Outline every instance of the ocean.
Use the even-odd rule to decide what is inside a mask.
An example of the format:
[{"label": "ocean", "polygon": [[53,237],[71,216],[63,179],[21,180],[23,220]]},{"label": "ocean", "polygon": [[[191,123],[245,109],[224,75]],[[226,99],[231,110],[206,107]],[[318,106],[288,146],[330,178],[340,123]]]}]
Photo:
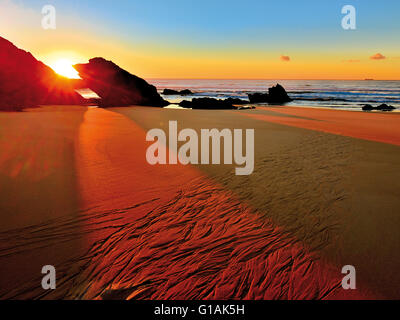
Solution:
[{"label": "ocean", "polygon": [[160,93],[166,88],[178,90],[187,89],[191,90],[195,94],[187,96],[162,96],[172,103],[176,104],[183,100],[191,100],[192,98],[207,97],[222,99],[231,97],[234,98],[248,99],[247,93],[258,92],[266,92],[268,88],[278,83],[282,85],[287,91],[289,95],[295,101],[285,104],[291,106],[306,106],[352,110],[361,110],[362,106],[366,104],[378,105],[382,103],[390,104],[400,110],[400,81],[352,80],[226,80],[184,79],[148,79],[147,81],[157,87]]}]

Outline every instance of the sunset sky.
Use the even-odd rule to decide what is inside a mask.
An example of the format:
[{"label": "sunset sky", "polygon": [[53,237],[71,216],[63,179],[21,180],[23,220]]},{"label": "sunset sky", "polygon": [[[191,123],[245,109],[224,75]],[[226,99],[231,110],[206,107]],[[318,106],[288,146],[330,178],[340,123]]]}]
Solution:
[{"label": "sunset sky", "polygon": [[[259,79],[400,79],[400,0],[371,1],[367,0],[349,1],[329,0],[285,1],[253,0],[242,1],[204,0],[200,1],[178,0],[121,1],[89,0],[0,0],[0,35],[11,41],[17,46],[33,53],[37,58],[50,65],[59,59],[66,59],[74,63],[84,62],[93,57],[100,56],[113,61],[134,74],[146,78],[216,78]],[[347,31],[341,28],[341,8],[348,3],[357,8],[357,30]],[[41,28],[42,7],[47,4],[53,4],[57,11],[57,30],[45,30]]]}]

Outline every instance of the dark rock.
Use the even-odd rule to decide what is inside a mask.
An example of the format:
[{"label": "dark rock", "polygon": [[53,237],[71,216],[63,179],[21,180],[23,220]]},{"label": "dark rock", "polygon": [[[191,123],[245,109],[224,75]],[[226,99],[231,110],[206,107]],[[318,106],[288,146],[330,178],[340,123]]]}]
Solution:
[{"label": "dark rock", "polygon": [[220,100],[212,98],[195,98],[191,101],[187,101],[187,100],[182,101],[179,105],[182,107],[186,108],[199,109],[235,109],[237,108],[233,106],[231,102],[224,100]]},{"label": "dark rock", "polygon": [[251,103],[273,103],[273,104],[290,102],[293,101],[288,95],[285,89],[279,84],[277,84],[277,85],[268,89],[269,93],[259,93],[249,94],[249,99]]},{"label": "dark rock", "polygon": [[186,89],[181,91],[179,91],[171,89],[163,89],[165,90],[161,93],[164,95],[189,95],[193,94],[190,90]]},{"label": "dark rock", "polygon": [[27,107],[31,107],[48,104],[84,104],[86,100],[80,95],[75,90],[78,81],[68,79],[58,75],[49,67],[34,58],[32,54],[16,47],[9,41],[0,36],[0,110],[17,111]]},{"label": "dark rock", "polygon": [[174,90],[170,89],[163,89],[165,90],[161,93],[164,95],[178,95],[180,94],[179,91]]},{"label": "dark rock", "polygon": [[248,94],[249,99],[250,103],[268,103],[269,101],[269,95],[266,93],[256,93],[252,94]]},{"label": "dark rock", "polygon": [[394,107],[386,104],[382,104],[376,107],[376,109],[380,111],[391,111],[397,108]]},{"label": "dark rock", "polygon": [[229,103],[233,105],[241,105],[248,104],[251,102],[249,101],[244,100],[237,98],[228,98],[224,100],[226,101],[225,102]]},{"label": "dark rock", "polygon": [[165,101],[158,93],[155,87],[149,84],[143,79],[129,73],[110,61],[100,58],[90,59],[88,64],[78,64],[73,67],[79,72],[80,77],[84,80],[85,87],[89,88],[101,97],[101,107],[125,106],[134,105],[161,107],[169,105],[169,102]]},{"label": "dark rock", "polygon": [[183,89],[185,90],[180,91],[180,95],[191,95],[194,93],[192,91],[188,89]]},{"label": "dark rock", "polygon": [[362,107],[363,112],[364,111],[374,111],[372,110],[381,111],[391,111],[397,109],[394,107],[386,104],[382,104],[376,107],[371,106],[373,105],[367,104]]},{"label": "dark rock", "polygon": [[364,111],[371,111],[375,109],[372,105],[368,104],[367,104],[363,106],[362,109]]},{"label": "dark rock", "polygon": [[285,89],[279,84],[276,85],[276,86],[269,88],[269,103],[282,103],[291,102],[292,100],[288,95]]},{"label": "dark rock", "polygon": [[184,108],[191,108],[192,106],[192,101],[190,101],[184,100],[180,102],[179,105],[180,106]]}]

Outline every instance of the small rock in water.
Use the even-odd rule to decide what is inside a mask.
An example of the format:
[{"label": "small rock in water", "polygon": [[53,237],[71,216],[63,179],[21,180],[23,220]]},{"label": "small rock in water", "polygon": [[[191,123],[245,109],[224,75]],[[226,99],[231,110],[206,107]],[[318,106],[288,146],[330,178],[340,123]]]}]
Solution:
[{"label": "small rock in water", "polygon": [[237,108],[233,105],[240,105],[249,103],[250,102],[239,99],[230,98],[223,100],[221,100],[213,98],[195,98],[191,101],[187,101],[187,100],[182,101],[179,105],[182,107],[186,108],[199,109],[235,109]]},{"label": "small rock in water", "polygon": [[376,107],[371,106],[373,105],[367,104],[362,107],[363,112],[364,111],[374,111],[372,110],[381,111],[391,111],[396,109],[396,108],[390,105],[384,104],[382,104]]},{"label": "small rock in water", "polygon": [[370,111],[375,109],[372,105],[368,104],[367,104],[363,106],[362,109],[362,110],[366,111]]},{"label": "small rock in water", "polygon": [[251,103],[273,103],[273,104],[290,102],[293,101],[288,95],[285,89],[279,84],[277,84],[277,85],[268,89],[268,93],[259,93],[249,94],[249,99]]},{"label": "small rock in water", "polygon": [[181,90],[180,93],[180,95],[190,95],[194,93],[190,90],[188,89],[187,89],[183,90]]},{"label": "small rock in water", "polygon": [[276,85],[276,86],[269,88],[269,102],[272,103],[280,103],[291,102],[292,100],[288,95],[285,89],[279,84]]},{"label": "small rock in water", "polygon": [[377,109],[377,110],[384,111],[391,111],[397,108],[394,107],[386,104],[382,104],[378,106]]},{"label": "small rock in water", "polygon": [[252,94],[249,94],[248,96],[251,103],[267,103],[269,100],[269,95],[266,93],[256,93]]},{"label": "small rock in water", "polygon": [[190,90],[186,89],[181,91],[179,91],[171,89],[163,89],[165,90],[161,93],[164,95],[189,95],[193,94]]},{"label": "small rock in water", "polygon": [[249,101],[244,100],[237,98],[228,98],[224,100],[226,101],[224,102],[231,103],[233,105],[241,105],[248,104],[251,102]]}]

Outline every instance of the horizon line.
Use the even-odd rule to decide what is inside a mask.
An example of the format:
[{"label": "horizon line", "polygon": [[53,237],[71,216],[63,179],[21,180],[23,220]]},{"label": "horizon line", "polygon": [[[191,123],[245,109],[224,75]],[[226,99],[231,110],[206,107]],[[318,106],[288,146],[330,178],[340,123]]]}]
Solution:
[{"label": "horizon line", "polygon": [[329,79],[322,79],[314,78],[316,79],[308,78],[173,78],[151,77],[144,77],[144,79],[149,80],[261,80],[265,81],[278,80],[298,80],[319,81],[400,81],[400,79],[371,79],[367,78],[363,79],[359,78],[360,79],[339,79],[335,78]]}]

